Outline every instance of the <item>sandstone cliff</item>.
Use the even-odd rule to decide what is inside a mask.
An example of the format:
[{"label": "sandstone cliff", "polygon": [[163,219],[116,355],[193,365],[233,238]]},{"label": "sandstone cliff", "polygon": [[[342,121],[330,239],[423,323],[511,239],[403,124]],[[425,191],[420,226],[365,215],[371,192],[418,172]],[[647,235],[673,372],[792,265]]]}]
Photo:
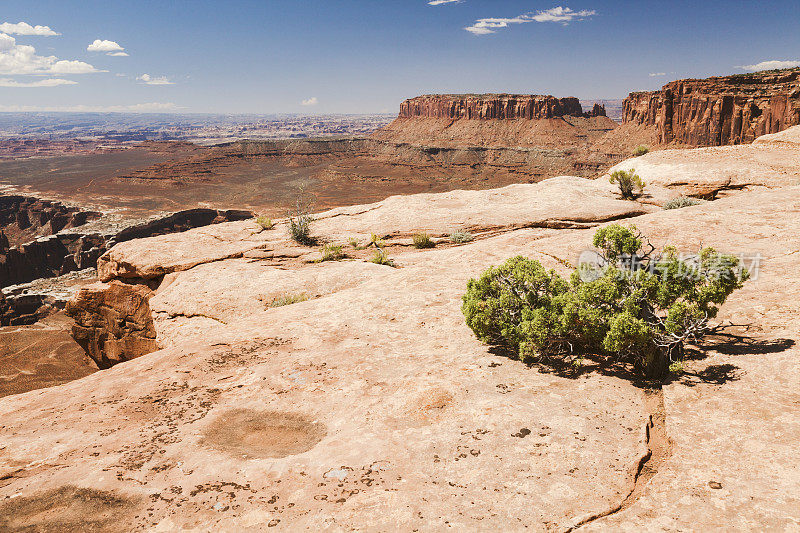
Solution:
[{"label": "sandstone cliff", "polygon": [[794,69],[703,79],[690,79],[674,81],[664,86],[660,91],[631,93],[623,104],[623,120],[625,124],[640,124],[656,127],[660,144],[679,143],[695,146],[714,146],[747,143],[762,135],[775,133],[800,123],[800,69]]},{"label": "sandstone cliff", "polygon": [[573,97],[559,98],[548,95],[484,94],[482,95],[425,95],[405,100],[400,106],[399,118],[424,117],[428,118],[473,119],[485,120],[498,119],[541,119],[568,116],[605,116],[605,109],[596,103],[590,113],[584,113],[578,99]]},{"label": "sandstone cliff", "polygon": [[485,95],[423,95],[402,102],[397,119],[372,135],[371,140],[384,143],[383,152],[401,152],[421,148],[438,157],[445,150],[458,153],[455,157],[469,162],[472,168],[479,168],[483,174],[499,172],[514,175],[518,182],[522,179],[533,181],[562,174],[593,177],[615,163],[627,158],[638,144],[651,144],[654,140],[648,131],[631,128],[619,135],[614,134],[618,125],[606,116],[605,108],[596,102],[590,111],[585,113],[578,98],[531,95],[489,94]]}]

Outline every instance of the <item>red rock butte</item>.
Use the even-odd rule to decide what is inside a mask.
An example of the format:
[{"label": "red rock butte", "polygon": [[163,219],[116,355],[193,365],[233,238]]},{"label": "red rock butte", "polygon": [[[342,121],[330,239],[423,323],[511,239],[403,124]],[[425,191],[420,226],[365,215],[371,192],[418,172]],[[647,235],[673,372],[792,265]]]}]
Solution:
[{"label": "red rock butte", "polygon": [[747,143],[762,135],[776,133],[800,123],[800,68],[702,79],[688,79],[671,82],[658,91],[631,93],[623,104],[623,120],[625,124],[637,124],[655,126],[661,145],[674,142],[694,146],[714,146]]},{"label": "red rock butte", "polygon": [[549,95],[489,94],[438,95],[432,94],[408,99],[401,103],[399,117],[404,118],[424,117],[428,118],[469,119],[487,120],[492,119],[544,119],[568,116],[588,117],[605,116],[605,108],[596,104],[590,113],[584,113],[579,100],[573,97],[559,98]]}]

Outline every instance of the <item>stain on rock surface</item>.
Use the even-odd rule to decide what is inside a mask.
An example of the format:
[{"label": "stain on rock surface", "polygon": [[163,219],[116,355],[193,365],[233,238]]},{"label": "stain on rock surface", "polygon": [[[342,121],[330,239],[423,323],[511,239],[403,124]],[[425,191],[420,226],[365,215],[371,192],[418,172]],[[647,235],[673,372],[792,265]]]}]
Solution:
[{"label": "stain on rock surface", "polygon": [[23,497],[19,497],[0,503],[0,531],[14,532],[19,531],[54,532],[63,533],[119,531],[120,525],[130,518],[135,508],[135,502],[113,492],[101,491],[73,486],[64,486],[59,488]]},{"label": "stain on rock surface", "polygon": [[218,416],[207,429],[201,444],[237,456],[245,456],[249,458],[281,458],[306,452],[315,447],[326,436],[326,427],[301,414],[270,411],[264,412],[247,409],[233,409]]}]

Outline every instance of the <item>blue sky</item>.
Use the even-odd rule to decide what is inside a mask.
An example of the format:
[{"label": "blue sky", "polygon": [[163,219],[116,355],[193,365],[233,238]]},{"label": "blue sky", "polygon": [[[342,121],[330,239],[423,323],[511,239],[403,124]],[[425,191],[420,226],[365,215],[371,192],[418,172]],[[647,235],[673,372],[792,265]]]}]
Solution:
[{"label": "blue sky", "polygon": [[403,98],[434,92],[513,92],[614,99],[634,90],[654,89],[673,79],[737,73],[769,60],[800,64],[800,4],[797,0],[701,2],[669,1],[392,0],[269,0],[183,1],[5,0],[0,8],[0,110],[92,110],[245,113],[352,113],[395,112]]}]

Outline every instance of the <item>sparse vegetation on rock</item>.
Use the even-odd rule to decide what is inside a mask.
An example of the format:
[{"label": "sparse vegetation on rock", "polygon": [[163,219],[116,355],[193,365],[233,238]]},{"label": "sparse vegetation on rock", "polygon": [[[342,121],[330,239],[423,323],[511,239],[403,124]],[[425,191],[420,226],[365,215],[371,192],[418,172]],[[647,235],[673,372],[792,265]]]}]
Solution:
[{"label": "sparse vegetation on rock", "polygon": [[274,226],[272,219],[265,216],[260,216],[256,218],[256,223],[264,230],[271,230]]},{"label": "sparse vegetation on rock", "polygon": [[295,241],[300,244],[308,246],[313,245],[315,240],[310,233],[310,225],[313,220],[311,213],[311,209],[313,205],[313,197],[306,194],[305,190],[302,186],[298,191],[294,204],[288,215],[288,226],[289,236]]},{"label": "sparse vegetation on rock", "polygon": [[667,210],[687,207],[697,205],[703,203],[702,201],[697,199],[685,196],[680,196],[675,198],[671,199],[664,204],[663,209]]},{"label": "sparse vegetation on rock", "polygon": [[270,302],[269,301],[268,307],[280,307],[306,301],[309,299],[308,295],[305,293],[300,293],[296,294],[288,294],[280,296],[275,298]]},{"label": "sparse vegetation on rock", "polygon": [[622,197],[628,200],[633,200],[641,196],[646,185],[633,169],[627,171],[619,170],[614,172],[609,179],[611,184],[617,183]]},{"label": "sparse vegetation on rock", "polygon": [[427,233],[416,233],[412,238],[414,248],[421,249],[433,248],[436,244],[430,237]]},{"label": "sparse vegetation on rock", "polygon": [[382,248],[385,244],[383,240],[377,235],[373,233],[372,233],[370,238],[370,242],[364,247],[374,246],[377,248]]},{"label": "sparse vegetation on rock", "polygon": [[381,249],[377,249],[373,254],[372,259],[371,257],[370,262],[381,265],[392,266],[392,267],[396,266],[393,260],[387,256],[385,252]]},{"label": "sparse vegetation on rock", "polygon": [[320,261],[337,261],[346,257],[343,251],[343,247],[340,245],[326,244],[320,249],[321,255]]},{"label": "sparse vegetation on rock", "polygon": [[737,257],[721,254],[709,247],[690,257],[680,257],[675,249],[667,248],[657,255],[633,226],[626,227],[616,224],[599,229],[592,242],[597,250],[597,265],[578,268],[567,281],[553,270],[548,271],[537,261],[518,256],[485,271],[481,277],[469,281],[462,308],[468,325],[481,341],[509,346],[525,361],[570,361],[588,355],[597,355],[608,361],[630,365],[640,374],[652,378],[662,378],[671,366],[684,359],[684,343],[697,341],[710,330],[709,324],[729,295],[746,281],[749,275],[740,265]]},{"label": "sparse vegetation on rock", "polygon": [[452,243],[457,244],[462,244],[470,242],[475,239],[471,233],[467,232],[458,231],[450,234],[449,238]]},{"label": "sparse vegetation on rock", "polygon": [[632,155],[635,157],[639,157],[648,153],[649,152],[649,148],[645,145],[641,145],[637,147],[634,150]]}]

